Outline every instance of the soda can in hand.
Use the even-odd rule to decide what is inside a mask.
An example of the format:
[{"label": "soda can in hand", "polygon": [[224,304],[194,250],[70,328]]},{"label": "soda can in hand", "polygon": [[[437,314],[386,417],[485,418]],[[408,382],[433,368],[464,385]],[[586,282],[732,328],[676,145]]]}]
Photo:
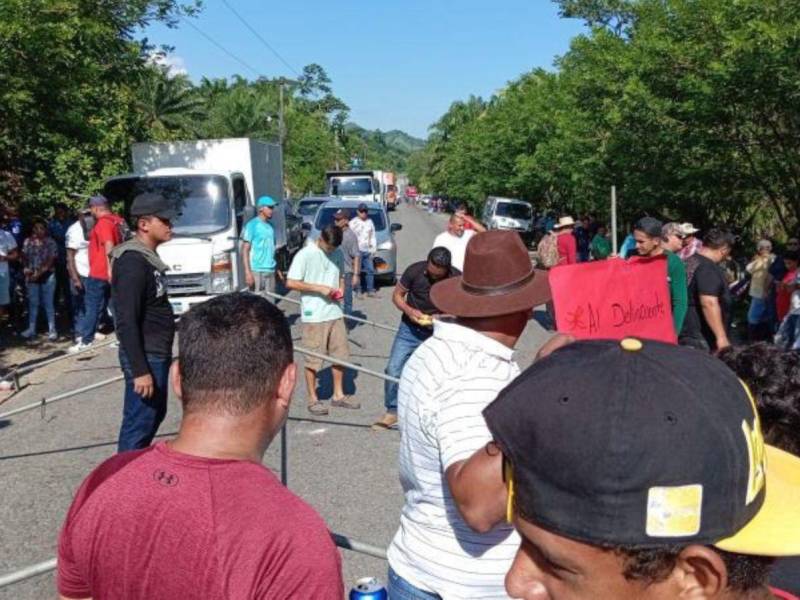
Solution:
[{"label": "soda can in hand", "polygon": [[351,590],[349,594],[349,600],[387,600],[388,596],[386,588],[375,577],[366,577],[358,580],[355,585]]}]

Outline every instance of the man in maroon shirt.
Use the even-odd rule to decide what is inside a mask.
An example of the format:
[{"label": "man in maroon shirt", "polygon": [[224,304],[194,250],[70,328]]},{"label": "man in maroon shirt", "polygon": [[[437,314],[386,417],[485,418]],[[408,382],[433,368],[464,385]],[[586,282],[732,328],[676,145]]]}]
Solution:
[{"label": "man in maroon shirt", "polygon": [[82,484],[69,511],[59,538],[57,586],[62,599],[106,598],[133,599],[342,599],[343,593],[340,558],[324,522],[314,510],[286,489],[261,462],[266,448],[285,422],[297,376],[290,331],[283,314],[263,297],[250,294],[228,294],[194,307],[182,317],[178,331],[180,360],[172,366],[172,384],[183,405],[184,414],[177,438],[140,450],[118,454],[94,470]]}]

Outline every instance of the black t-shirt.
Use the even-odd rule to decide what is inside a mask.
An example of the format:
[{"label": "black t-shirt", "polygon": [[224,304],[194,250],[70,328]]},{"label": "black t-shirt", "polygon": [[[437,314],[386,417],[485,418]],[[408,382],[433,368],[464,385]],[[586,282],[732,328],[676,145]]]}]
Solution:
[{"label": "black t-shirt", "polygon": [[124,253],[113,262],[112,296],[115,309],[115,319],[117,334],[121,347],[130,362],[134,378],[149,373],[145,355],[150,354],[160,357],[171,357],[175,328],[173,311],[167,295],[166,278],[139,252],[130,250]]},{"label": "black t-shirt", "polygon": [[[409,305],[425,314],[432,315],[440,312],[431,301],[430,294],[432,283],[428,276],[426,271],[427,265],[427,261],[420,261],[409,266],[404,272],[400,280],[400,284],[407,292],[406,301]],[[458,269],[451,267],[448,277],[460,275],[461,273]],[[409,325],[417,325],[403,313],[402,320]]]},{"label": "black t-shirt", "polygon": [[700,296],[714,296],[718,298],[722,315],[722,322],[727,332],[730,324],[732,299],[722,268],[706,257],[699,254],[694,254],[685,261],[688,281],[688,310],[681,333],[680,338],[704,339],[713,350],[716,346],[716,339],[704,317],[700,301]]}]

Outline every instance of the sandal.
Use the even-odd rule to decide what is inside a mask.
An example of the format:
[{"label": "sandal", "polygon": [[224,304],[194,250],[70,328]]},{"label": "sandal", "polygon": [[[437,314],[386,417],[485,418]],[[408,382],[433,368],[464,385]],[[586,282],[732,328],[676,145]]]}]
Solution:
[{"label": "sandal", "polygon": [[381,420],[374,423],[371,427],[374,431],[393,430],[397,430],[397,425],[398,419],[396,414],[387,413]]},{"label": "sandal", "polygon": [[332,399],[330,403],[331,407],[335,407],[351,409],[360,409],[361,405],[360,403],[351,399],[353,397],[346,395],[338,399]]}]

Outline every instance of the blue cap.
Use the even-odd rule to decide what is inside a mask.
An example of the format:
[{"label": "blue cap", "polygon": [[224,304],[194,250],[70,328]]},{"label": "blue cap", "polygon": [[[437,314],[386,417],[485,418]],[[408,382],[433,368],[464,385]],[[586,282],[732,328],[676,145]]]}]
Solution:
[{"label": "blue cap", "polygon": [[268,196],[262,196],[258,198],[257,203],[257,208],[266,207],[274,207],[278,204],[272,197]]}]

